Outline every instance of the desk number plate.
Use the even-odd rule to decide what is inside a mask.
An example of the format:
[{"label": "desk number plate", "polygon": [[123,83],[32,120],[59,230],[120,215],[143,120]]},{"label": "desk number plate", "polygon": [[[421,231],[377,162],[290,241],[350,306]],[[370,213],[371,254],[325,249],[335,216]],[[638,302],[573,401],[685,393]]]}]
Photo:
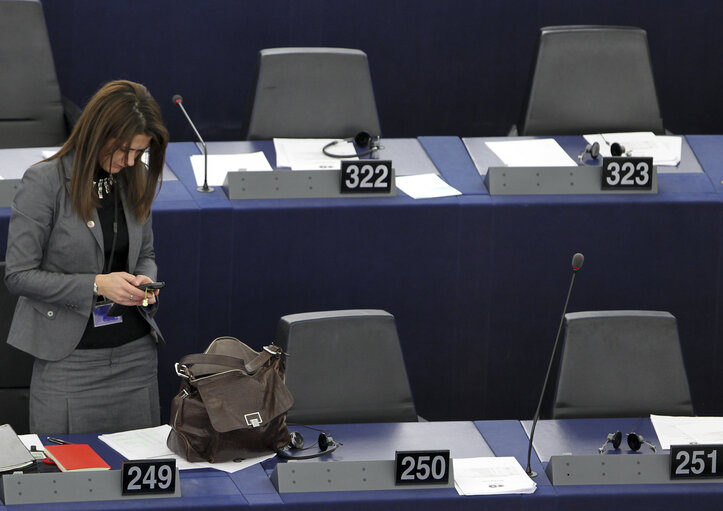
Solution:
[{"label": "desk number plate", "polygon": [[622,189],[652,189],[653,161],[652,157],[604,157],[602,167],[602,181],[601,186],[603,190]]},{"label": "desk number plate", "polygon": [[717,444],[695,445],[675,445],[670,448],[671,470],[670,475],[671,479],[714,478],[719,478],[723,477],[723,445]]},{"label": "desk number plate", "polygon": [[447,484],[449,480],[450,468],[450,454],[449,450],[437,450],[433,451],[396,451],[396,458],[395,483],[398,485],[417,485],[440,484]]},{"label": "desk number plate", "polygon": [[390,193],[392,190],[392,181],[393,177],[392,162],[389,160],[346,160],[341,162],[341,183],[340,194]]},{"label": "desk number plate", "polygon": [[164,493],[174,493],[176,482],[176,459],[160,459],[158,460],[136,460],[124,461],[122,465],[122,485],[121,490],[123,495],[159,494]]}]

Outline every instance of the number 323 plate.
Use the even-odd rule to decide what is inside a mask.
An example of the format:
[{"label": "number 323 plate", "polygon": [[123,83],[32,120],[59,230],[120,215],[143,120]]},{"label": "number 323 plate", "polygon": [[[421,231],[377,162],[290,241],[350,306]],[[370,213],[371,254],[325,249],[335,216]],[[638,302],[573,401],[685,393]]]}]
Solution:
[{"label": "number 323 plate", "polygon": [[602,180],[601,187],[604,190],[623,189],[631,189],[650,190],[652,187],[654,170],[652,157],[604,157],[602,167]]}]

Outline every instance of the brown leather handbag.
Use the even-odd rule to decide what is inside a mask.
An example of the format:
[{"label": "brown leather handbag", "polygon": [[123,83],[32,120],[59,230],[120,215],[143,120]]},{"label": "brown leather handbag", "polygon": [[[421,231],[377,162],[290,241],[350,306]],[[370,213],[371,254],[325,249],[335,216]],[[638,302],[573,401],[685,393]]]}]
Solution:
[{"label": "brown leather handbag", "polygon": [[221,462],[258,456],[279,451],[289,444],[290,436],[286,423],[286,413],[293,404],[293,398],[284,382],[284,362],[281,349],[273,345],[267,346],[259,353],[234,337],[221,337],[214,340],[204,353],[185,356],[176,365],[176,372],[181,378],[180,390],[172,401],[170,420],[172,428],[167,440],[168,448],[190,461]]}]

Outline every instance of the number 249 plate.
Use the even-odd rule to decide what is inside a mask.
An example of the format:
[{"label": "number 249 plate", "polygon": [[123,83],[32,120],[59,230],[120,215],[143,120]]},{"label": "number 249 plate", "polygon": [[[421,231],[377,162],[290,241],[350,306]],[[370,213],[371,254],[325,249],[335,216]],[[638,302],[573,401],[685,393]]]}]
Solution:
[{"label": "number 249 plate", "polygon": [[157,460],[140,460],[124,461],[122,465],[122,485],[121,489],[123,495],[174,493],[176,484],[176,459],[159,459]]}]

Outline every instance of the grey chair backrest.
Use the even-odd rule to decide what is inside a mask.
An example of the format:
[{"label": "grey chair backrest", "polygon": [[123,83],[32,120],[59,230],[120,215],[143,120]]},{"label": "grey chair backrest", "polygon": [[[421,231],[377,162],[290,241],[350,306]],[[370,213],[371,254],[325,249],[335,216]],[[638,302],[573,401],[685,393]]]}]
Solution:
[{"label": "grey chair backrest", "polygon": [[66,138],[68,131],[44,16],[40,0],[0,0],[0,147],[37,147],[61,145]]},{"label": "grey chair backrest", "polygon": [[287,315],[280,319],[277,332],[277,344],[290,354],[287,359],[286,382],[294,398],[294,404],[287,417],[290,424],[316,424],[378,422],[413,422],[418,421],[393,315],[381,310],[340,310]]},{"label": "grey chair backrest", "polygon": [[[0,424],[9,423],[17,434],[29,433],[28,417],[29,390],[32,371],[33,357],[11,346],[6,342],[18,297],[10,294],[5,285],[4,280],[0,282]],[[0,263],[0,278],[4,279],[5,271],[5,261]]]},{"label": "grey chair backrest", "polygon": [[519,135],[571,135],[589,133],[634,131],[652,131],[658,134],[664,134],[663,123],[658,102],[646,32],[640,28],[608,26],[553,26],[542,28],[539,35],[537,53],[528,94],[517,129]]},{"label": "grey chair backrest", "polygon": [[255,87],[250,104],[245,138],[251,140],[279,138],[350,138],[363,131],[378,137],[381,133],[367,57],[364,52],[356,49],[330,48],[274,48],[260,50]]},{"label": "grey chair backrest", "polygon": [[597,311],[569,313],[565,317],[565,334],[552,413],[552,418],[627,417],[647,417],[650,413],[668,415],[693,415],[694,412],[675,319],[669,312],[629,310],[618,311]]}]

